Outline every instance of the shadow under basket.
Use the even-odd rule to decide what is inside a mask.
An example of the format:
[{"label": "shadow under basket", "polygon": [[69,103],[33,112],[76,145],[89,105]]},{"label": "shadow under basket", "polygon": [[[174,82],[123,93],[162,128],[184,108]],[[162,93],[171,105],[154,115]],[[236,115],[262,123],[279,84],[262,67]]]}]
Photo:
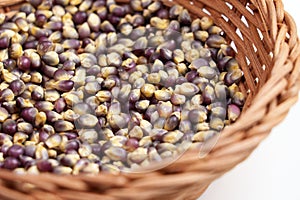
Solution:
[{"label": "shadow under basket", "polygon": [[[68,199],[72,200],[91,199],[103,199],[107,200],[120,199],[197,199],[213,181],[247,158],[263,139],[267,137],[273,127],[282,121],[286,116],[290,108],[297,102],[300,85],[300,47],[295,24],[291,16],[285,12],[281,0],[196,0],[192,1],[184,0],[162,1],[169,6],[176,4],[181,5],[190,11],[194,17],[201,17],[208,15],[224,30],[229,43],[236,47],[237,53],[237,58],[244,73],[244,78],[239,87],[247,96],[246,104],[242,114],[236,123],[225,128],[222,132],[218,142],[213,150],[203,160],[198,157],[199,149],[189,150],[177,161],[159,170],[147,173],[114,175],[101,173],[96,176],[61,176],[52,174],[30,175],[17,175],[9,171],[0,170],[0,199],[29,200],[47,199],[56,200]],[[0,11],[9,14],[21,4],[22,0],[0,0]],[[128,0],[117,0],[117,2],[128,3]]]}]

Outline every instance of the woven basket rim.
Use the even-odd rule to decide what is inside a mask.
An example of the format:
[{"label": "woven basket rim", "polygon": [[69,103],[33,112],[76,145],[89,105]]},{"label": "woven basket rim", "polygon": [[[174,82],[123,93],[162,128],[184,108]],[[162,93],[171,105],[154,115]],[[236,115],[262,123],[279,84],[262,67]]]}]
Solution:
[{"label": "woven basket rim", "polygon": [[[255,85],[254,79],[251,84],[252,74],[258,74],[263,71],[256,66],[246,72],[249,83],[245,86],[244,91],[250,90],[255,94],[248,96],[248,107],[237,122],[223,130],[219,141],[209,155],[200,161],[198,157],[198,150],[190,150],[174,163],[160,170],[146,174],[127,174],[115,175],[102,173],[96,176],[87,176],[83,175],[73,176],[61,176],[53,174],[29,175],[21,176],[5,170],[0,169],[0,196],[4,199],[39,199],[38,195],[55,199],[81,199],[80,195],[85,195],[84,199],[91,198],[116,199],[132,199],[139,192],[141,199],[153,199],[157,197],[171,197],[175,199],[195,199],[206,189],[211,182],[222,175],[247,158],[251,153],[270,132],[272,128],[283,120],[292,106],[297,102],[300,88],[300,44],[295,23],[292,17],[284,10],[282,0],[227,0],[225,5],[223,0],[210,1],[206,0],[194,0],[192,5],[189,1],[173,0],[172,2],[163,1],[167,4],[177,3],[185,7],[194,14],[202,15],[207,14],[198,8],[204,8],[211,13],[216,23],[226,30],[228,34],[240,46],[245,45],[239,53],[241,59],[244,55],[245,51],[251,49],[248,45],[256,38],[253,34],[256,28],[254,25],[258,26],[264,38],[261,46],[257,46],[259,59],[265,62],[267,69],[263,70],[265,76],[260,77],[261,82]],[[0,12],[10,12],[10,6],[23,2],[23,0],[1,0],[0,7],[4,7]],[[235,35],[237,26],[243,34],[245,41]],[[230,18],[230,26],[225,23],[222,14]],[[245,17],[249,24],[249,28],[240,20],[241,16]],[[128,0],[117,0],[117,2],[128,2]],[[179,188],[183,188],[180,193],[176,193]],[[228,8],[228,4],[232,5],[233,9]],[[268,54],[268,50],[272,51],[272,55]],[[31,183],[30,187],[23,183]],[[257,61],[255,57],[252,61]]]}]

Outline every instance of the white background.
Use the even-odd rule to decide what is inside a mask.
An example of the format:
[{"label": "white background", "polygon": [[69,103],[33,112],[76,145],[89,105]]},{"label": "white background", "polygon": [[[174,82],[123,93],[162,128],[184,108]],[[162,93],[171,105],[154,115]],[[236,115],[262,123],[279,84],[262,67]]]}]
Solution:
[{"label": "white background", "polygon": [[[300,103],[298,102],[291,110],[287,118],[278,126],[274,128],[271,134],[256,150],[250,157],[250,158],[241,164],[218,180],[215,181],[203,195],[197,200],[300,200],[300,126]],[[298,31],[300,33],[300,1],[284,0],[285,10],[291,14],[297,23]]]}]

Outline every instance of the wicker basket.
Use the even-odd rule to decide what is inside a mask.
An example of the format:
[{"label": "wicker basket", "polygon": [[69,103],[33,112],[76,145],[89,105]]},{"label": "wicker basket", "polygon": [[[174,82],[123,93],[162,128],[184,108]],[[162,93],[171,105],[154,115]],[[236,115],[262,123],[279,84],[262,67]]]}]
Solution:
[{"label": "wicker basket", "polygon": [[[292,105],[296,103],[300,86],[300,46],[294,21],[289,14],[284,11],[281,0],[196,0],[192,1],[184,0],[174,0],[172,1],[164,1],[165,5],[179,4],[187,8],[195,16],[200,17],[209,14],[226,33],[229,42],[234,42],[238,52],[237,57],[245,74],[245,79],[240,85],[241,90],[247,94],[246,106],[241,117],[234,125],[226,127],[222,133],[219,141],[213,150],[203,160],[198,157],[199,150],[189,150],[178,160],[165,168],[145,174],[124,174],[116,176],[107,174],[100,174],[96,176],[60,176],[49,174],[19,176],[8,171],[0,170],[0,199],[29,200],[41,199],[54,200],[68,199],[72,200],[91,199],[183,199],[195,199],[202,194],[211,182],[225,173],[247,158],[250,154],[270,132],[272,128],[284,119]],[[0,0],[0,11],[10,14],[23,0]],[[116,0],[125,3],[129,0]]]}]

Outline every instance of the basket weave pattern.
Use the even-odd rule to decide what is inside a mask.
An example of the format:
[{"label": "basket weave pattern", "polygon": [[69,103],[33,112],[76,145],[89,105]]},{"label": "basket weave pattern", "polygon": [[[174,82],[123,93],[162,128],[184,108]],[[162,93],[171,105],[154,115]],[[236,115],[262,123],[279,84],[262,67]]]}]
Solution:
[{"label": "basket weave pattern", "polygon": [[[202,194],[211,182],[225,173],[247,158],[251,153],[270,132],[272,128],[283,120],[292,106],[297,102],[300,85],[300,47],[295,24],[291,16],[284,11],[281,0],[195,0],[191,2],[187,0],[175,0],[171,1],[164,1],[165,5],[180,4],[186,8],[196,17],[201,17],[208,14],[214,19],[215,23],[225,31],[228,40],[234,43],[238,52],[237,57],[243,71],[245,79],[240,85],[241,90],[247,95],[246,105],[242,115],[236,123],[225,128],[215,148],[203,159],[198,159],[199,150],[189,150],[178,160],[165,168],[145,174],[124,174],[120,175],[100,174],[96,176],[61,176],[50,174],[19,176],[4,170],[0,170],[0,199],[29,200],[45,199],[50,200],[59,200],[103,199],[107,200],[120,199],[195,199]],[[0,11],[9,14],[24,0],[0,0]],[[128,3],[128,0],[117,0],[117,2]]]}]

